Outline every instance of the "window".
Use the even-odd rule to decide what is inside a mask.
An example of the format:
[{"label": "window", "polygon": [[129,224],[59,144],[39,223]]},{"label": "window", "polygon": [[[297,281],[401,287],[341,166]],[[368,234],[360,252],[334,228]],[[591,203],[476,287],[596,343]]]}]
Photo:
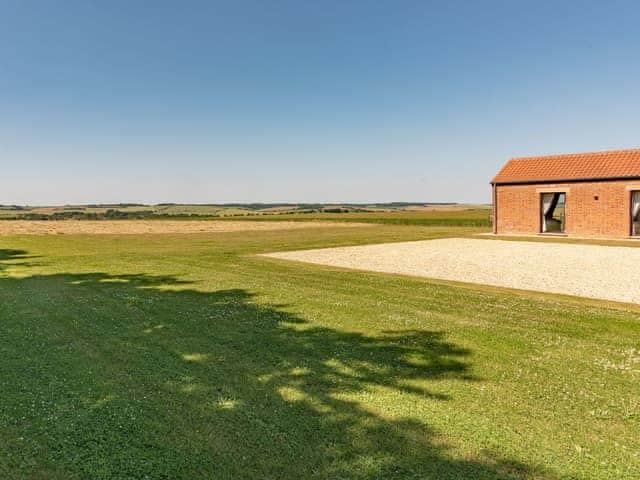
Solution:
[{"label": "window", "polygon": [[563,192],[555,192],[553,193],[543,193],[541,196],[541,233],[565,233],[565,216],[566,194]]},{"label": "window", "polygon": [[640,236],[640,191],[633,191],[632,194],[631,208],[632,228],[632,236]]}]

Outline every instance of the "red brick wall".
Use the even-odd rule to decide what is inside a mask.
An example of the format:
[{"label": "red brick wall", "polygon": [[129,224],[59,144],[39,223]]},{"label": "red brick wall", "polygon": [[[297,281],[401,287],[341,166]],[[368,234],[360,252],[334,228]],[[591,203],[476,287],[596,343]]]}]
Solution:
[{"label": "red brick wall", "polygon": [[622,181],[585,182],[560,184],[506,185],[496,187],[497,221],[497,233],[502,234],[512,233],[527,234],[536,234],[540,232],[540,197],[542,193],[556,190],[566,192],[566,234],[571,235],[589,237],[629,237],[631,229],[630,211],[631,187],[640,191],[640,181]]}]

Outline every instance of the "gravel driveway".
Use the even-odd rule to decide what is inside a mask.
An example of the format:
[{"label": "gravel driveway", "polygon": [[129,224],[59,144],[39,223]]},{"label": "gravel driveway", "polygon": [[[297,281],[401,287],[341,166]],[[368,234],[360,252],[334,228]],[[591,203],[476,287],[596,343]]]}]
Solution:
[{"label": "gravel driveway", "polygon": [[640,248],[570,244],[452,238],[433,240],[274,253],[266,256],[347,268],[400,274],[521,289],[556,293],[640,304]]}]

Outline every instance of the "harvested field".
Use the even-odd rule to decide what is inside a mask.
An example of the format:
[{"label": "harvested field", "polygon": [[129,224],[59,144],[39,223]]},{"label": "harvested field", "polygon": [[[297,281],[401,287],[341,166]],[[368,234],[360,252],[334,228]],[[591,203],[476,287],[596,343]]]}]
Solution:
[{"label": "harvested field", "polygon": [[310,250],[267,254],[272,257],[354,269],[401,274],[519,289],[547,292],[623,302],[640,303],[640,249],[631,247],[615,247],[592,245],[465,239],[455,238],[387,244]]},{"label": "harvested field", "polygon": [[345,227],[370,226],[365,224],[344,223],[336,222],[286,222],[234,221],[186,221],[146,220],[104,220],[100,221],[78,220],[48,221],[36,221],[9,220],[0,222],[0,235],[32,234],[36,235],[53,234],[166,234],[189,233],[218,233],[248,231],[266,231],[300,229],[332,227]]}]

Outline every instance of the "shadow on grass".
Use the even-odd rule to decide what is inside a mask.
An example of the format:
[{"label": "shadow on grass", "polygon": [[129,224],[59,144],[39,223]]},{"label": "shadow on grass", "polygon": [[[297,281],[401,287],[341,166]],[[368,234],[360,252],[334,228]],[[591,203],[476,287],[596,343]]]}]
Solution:
[{"label": "shadow on grass", "polygon": [[[10,249],[0,249],[0,271],[4,270],[10,265],[21,265],[27,266],[31,264],[28,262],[18,262],[15,260],[21,260],[35,258],[35,256],[29,255],[27,251],[22,250]],[[10,261],[10,264],[6,263]]]},{"label": "shadow on grass", "polygon": [[[398,407],[448,401],[448,394],[427,389],[439,380],[474,382],[468,363],[471,352],[447,342],[440,332],[412,330],[373,336],[312,326],[307,320],[285,311],[286,306],[259,304],[250,292],[238,289],[199,293],[173,277],[93,273],[38,275],[20,279],[0,276],[0,329],[3,362],[0,377],[3,393],[0,415],[0,473],[3,478],[367,478],[500,479],[551,478],[536,469],[512,460],[489,458],[464,460],[456,457],[416,409],[410,417],[397,411]],[[26,256],[26,252],[0,250],[0,259],[7,261]]]}]

